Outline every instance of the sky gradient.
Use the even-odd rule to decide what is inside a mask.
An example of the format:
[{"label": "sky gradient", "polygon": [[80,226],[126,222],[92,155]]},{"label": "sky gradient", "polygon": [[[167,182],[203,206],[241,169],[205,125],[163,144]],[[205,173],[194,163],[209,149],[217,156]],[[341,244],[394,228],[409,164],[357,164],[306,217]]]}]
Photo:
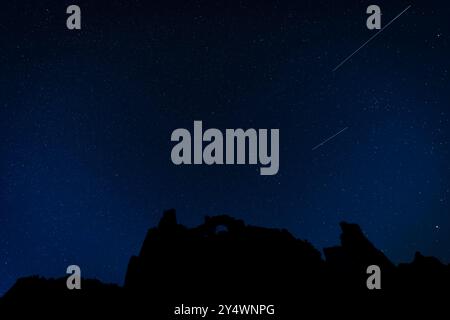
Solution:
[{"label": "sky gradient", "polygon": [[[395,262],[411,261],[416,250],[450,263],[450,163],[449,6],[444,2],[378,1],[384,26],[408,6],[412,7],[334,72],[335,67],[377,32],[366,28],[366,9],[373,1],[235,1],[134,1],[76,1],[82,12],[82,30],[69,32],[65,26],[67,1],[26,1],[3,3],[0,16],[0,295],[19,277],[28,275],[63,276],[69,263],[81,266],[83,276],[98,278],[106,282],[123,283],[129,257],[138,253],[147,229],[157,223],[164,209],[177,208],[179,222],[191,226],[201,223],[205,215],[228,214],[254,225],[287,229],[297,237],[311,241],[318,249],[339,243],[339,221],[359,223],[371,241]],[[175,166],[170,160],[172,130],[182,127],[192,131],[194,119],[203,121],[204,128],[280,128],[280,167],[277,176],[260,176],[259,165]],[[313,148],[346,127],[343,132],[317,148]]]}]

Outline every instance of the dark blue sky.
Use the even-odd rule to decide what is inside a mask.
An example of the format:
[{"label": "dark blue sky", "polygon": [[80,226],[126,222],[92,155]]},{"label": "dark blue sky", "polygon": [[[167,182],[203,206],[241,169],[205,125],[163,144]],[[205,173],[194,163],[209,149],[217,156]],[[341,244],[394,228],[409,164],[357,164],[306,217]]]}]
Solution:
[{"label": "dark blue sky", "polygon": [[[0,295],[21,275],[63,276],[68,264],[79,264],[84,276],[97,277],[104,281],[122,283],[129,257],[138,253],[147,229],[157,223],[164,208],[177,208],[179,221],[191,227],[202,222],[204,215],[230,214],[251,224],[288,229],[299,238],[310,240],[318,249],[339,243],[339,220],[359,223],[371,240],[395,262],[411,260],[416,249],[450,263],[450,163],[449,6],[444,2],[379,1],[383,26],[409,5],[413,6],[335,72],[335,67],[376,32],[366,29],[366,7],[374,1],[238,1],[220,1],[76,1],[82,11],[82,31],[69,31],[65,27],[67,1],[2,2],[0,22]],[[172,130],[182,127],[192,130],[193,120],[202,120],[205,128],[280,128],[280,170],[276,176],[259,176],[259,166],[174,166],[170,159]],[[345,131],[314,151],[313,147],[347,126]]]}]

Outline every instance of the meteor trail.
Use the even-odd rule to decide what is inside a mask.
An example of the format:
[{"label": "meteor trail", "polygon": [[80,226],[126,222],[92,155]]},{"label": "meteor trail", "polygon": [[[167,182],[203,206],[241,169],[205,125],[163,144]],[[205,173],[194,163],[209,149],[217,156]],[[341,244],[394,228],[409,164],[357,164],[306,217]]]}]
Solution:
[{"label": "meteor trail", "polygon": [[325,140],[319,144],[312,148],[312,151],[316,150],[318,148],[326,143],[341,133],[347,129],[349,128],[347,127],[344,128],[335,134]]}]

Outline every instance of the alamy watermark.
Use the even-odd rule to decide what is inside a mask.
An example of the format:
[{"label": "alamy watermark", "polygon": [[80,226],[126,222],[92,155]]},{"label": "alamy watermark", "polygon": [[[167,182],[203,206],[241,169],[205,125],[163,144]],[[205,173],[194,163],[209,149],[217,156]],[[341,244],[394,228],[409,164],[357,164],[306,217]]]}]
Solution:
[{"label": "alamy watermark", "polygon": [[[260,171],[260,175],[274,175],[278,173],[279,169],[279,129],[255,129],[251,128],[244,131],[243,129],[225,129],[225,135],[219,129],[211,128],[203,132],[203,125],[202,121],[194,121],[193,137],[188,129],[180,128],[173,131],[171,137],[171,141],[178,142],[173,148],[171,154],[171,160],[176,165],[197,165],[201,164],[214,165],[212,164],[220,165],[249,164],[254,165],[259,163],[261,166]],[[269,148],[269,138],[270,140],[270,151]],[[204,146],[204,142],[208,143]]]}]

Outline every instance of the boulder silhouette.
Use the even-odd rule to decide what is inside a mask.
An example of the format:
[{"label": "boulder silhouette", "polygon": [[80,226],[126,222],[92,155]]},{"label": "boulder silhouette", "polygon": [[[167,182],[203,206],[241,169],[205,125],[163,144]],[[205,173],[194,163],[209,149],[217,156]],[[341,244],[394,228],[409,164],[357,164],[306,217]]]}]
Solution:
[{"label": "boulder silhouette", "polygon": [[[292,275],[297,274],[297,279],[302,280],[304,285],[311,285],[309,277],[302,276],[322,269],[324,263],[319,252],[308,242],[296,239],[288,231],[247,226],[244,222],[225,215],[205,218],[205,223],[195,228],[189,229],[177,224],[173,209],[166,212],[157,228],[150,229],[145,239],[139,256],[130,259],[124,288],[128,291],[141,293],[151,288],[159,293],[159,297],[170,299],[181,298],[185,296],[203,298],[206,292],[214,293],[215,298],[227,296],[229,292],[234,291],[233,297],[263,296],[278,295],[281,291],[295,282]],[[202,288],[194,292],[192,288]]]}]

